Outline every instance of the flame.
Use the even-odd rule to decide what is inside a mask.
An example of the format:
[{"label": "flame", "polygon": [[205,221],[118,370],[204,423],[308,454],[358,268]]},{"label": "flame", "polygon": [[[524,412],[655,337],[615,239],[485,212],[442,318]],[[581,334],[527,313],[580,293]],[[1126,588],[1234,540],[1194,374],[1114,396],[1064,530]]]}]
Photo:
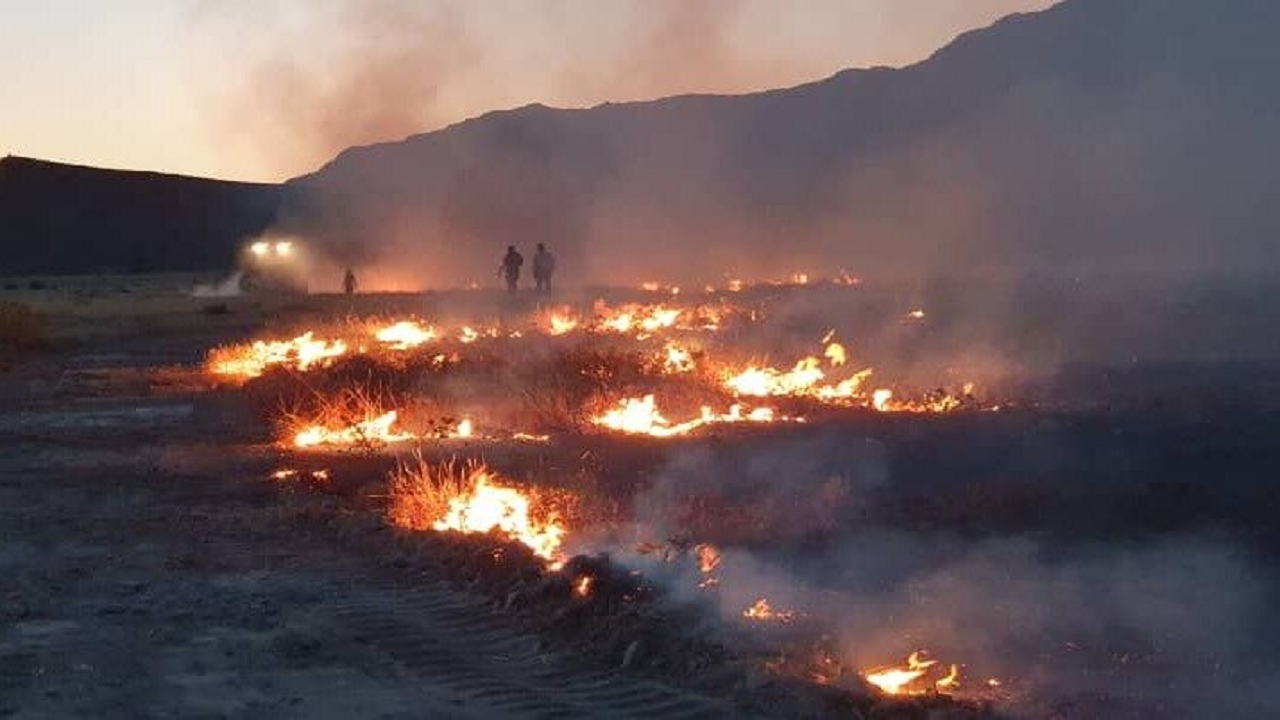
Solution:
[{"label": "flame", "polygon": [[801,422],[798,418],[777,418],[772,408],[756,408],[744,414],[741,405],[732,405],[727,413],[715,414],[710,407],[703,406],[699,418],[673,424],[658,410],[654,394],[650,394],[640,398],[627,398],[619,402],[618,406],[591,421],[595,424],[621,433],[645,435],[658,438],[667,438],[687,434],[705,425],[724,423],[771,423],[779,420]]},{"label": "flame", "polygon": [[717,548],[708,544],[701,544],[694,547],[697,558],[702,579],[699,583],[699,587],[704,589],[719,586],[719,578],[717,573],[722,561],[722,556]]},{"label": "flame", "polygon": [[756,397],[806,395],[825,378],[825,373],[820,369],[818,358],[808,357],[798,361],[789,371],[782,371],[775,368],[750,366],[738,374],[728,376],[724,381],[725,385],[737,395]]},{"label": "flame", "polygon": [[668,343],[664,348],[663,371],[669,374],[678,374],[692,372],[695,368],[692,354],[688,350],[675,343]]},{"label": "flame", "polygon": [[412,440],[416,438],[414,434],[406,432],[398,432],[392,429],[398,418],[398,411],[392,410],[377,416],[371,417],[345,428],[333,429],[320,425],[313,425],[298,431],[293,438],[293,446],[300,448],[311,448],[324,445],[342,446],[371,445],[381,445]]},{"label": "flame", "polygon": [[865,673],[864,677],[870,683],[890,695],[907,694],[912,695],[955,690],[959,684],[959,669],[957,665],[952,664],[944,675],[930,682],[929,675],[935,675],[940,666],[938,660],[924,659],[925,651],[917,651],[910,654],[904,666],[896,666]]},{"label": "flame", "polygon": [[556,521],[538,522],[531,517],[529,497],[519,490],[497,484],[491,472],[482,466],[474,469],[469,478],[469,487],[449,501],[447,514],[431,524],[436,531],[455,531],[465,533],[486,533],[496,530],[527,546],[537,555],[548,560],[556,560],[566,531]]},{"label": "flame", "polygon": [[473,422],[469,419],[462,419],[459,423],[454,432],[454,436],[460,438],[473,438],[474,430]]},{"label": "flame", "polygon": [[847,351],[843,345],[835,342],[830,342],[824,351],[824,355],[833,367],[841,367],[847,363]]},{"label": "flame", "polygon": [[276,341],[256,341],[248,345],[241,345],[219,348],[211,352],[208,365],[214,374],[247,378],[259,377],[271,366],[280,365],[303,371],[317,365],[322,365],[349,352],[346,343],[341,340],[328,341],[315,339],[313,332],[309,331],[290,340]]},{"label": "flame", "polygon": [[412,321],[400,321],[375,331],[375,339],[395,350],[406,350],[418,347],[437,338],[437,331],[432,327],[424,327]]},{"label": "flame", "polygon": [[760,598],[751,606],[742,611],[742,616],[750,620],[758,621],[788,623],[793,621],[797,615],[792,611],[781,611],[773,609],[767,598]]},{"label": "flame", "polygon": [[629,304],[616,308],[611,308],[601,301],[597,301],[595,310],[597,315],[595,329],[599,332],[622,334],[635,334],[642,338],[660,330],[674,327],[684,311],[678,308],[671,308],[660,304],[654,305]]},{"label": "flame", "polygon": [[553,311],[545,316],[545,321],[544,325],[549,335],[558,336],[566,334],[576,329],[579,325],[579,320],[567,309]]},{"label": "flame", "polygon": [[926,315],[924,309],[915,309],[907,313],[906,318],[914,320],[919,320],[924,319]]},{"label": "flame", "polygon": [[893,393],[890,389],[876,389],[872,396],[872,406],[878,411],[884,412],[890,408],[890,402],[893,398]]},{"label": "flame", "polygon": [[573,590],[575,595],[582,598],[589,597],[592,591],[593,579],[590,575],[583,575],[576,579],[573,585]]}]

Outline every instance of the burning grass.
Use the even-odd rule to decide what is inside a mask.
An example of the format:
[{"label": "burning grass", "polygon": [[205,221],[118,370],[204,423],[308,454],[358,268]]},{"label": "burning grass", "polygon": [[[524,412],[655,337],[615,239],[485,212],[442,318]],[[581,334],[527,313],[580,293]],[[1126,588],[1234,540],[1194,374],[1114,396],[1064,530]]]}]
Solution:
[{"label": "burning grass", "polygon": [[[292,449],[333,449],[371,452],[391,446],[450,440],[485,441],[498,453],[536,454],[543,476],[607,466],[592,453],[641,454],[650,443],[600,438],[602,433],[663,439],[684,437],[715,427],[766,427],[832,417],[849,410],[892,412],[948,412],[975,407],[971,390],[918,394],[884,382],[830,331],[812,354],[781,365],[749,358],[738,334],[723,329],[740,317],[759,318],[726,305],[677,306],[674,292],[659,303],[596,304],[589,314],[566,307],[544,310],[515,325],[476,322],[453,325],[414,318],[348,322],[344,328],[308,331],[290,340],[259,342],[210,354],[209,372],[243,379],[248,392],[291,394],[301,408],[286,414],[278,427],[281,444]],[[538,563],[537,588],[530,588],[527,567],[493,584],[507,608],[554,598],[563,612],[631,612],[648,586],[643,579],[610,565],[565,556],[571,517],[575,545],[589,545],[629,520],[618,511],[608,520],[582,518],[551,490],[512,483],[477,461],[430,462],[416,453],[389,476],[387,518],[395,526],[479,548],[461,562],[467,573],[503,575],[513,563]],[[838,510],[847,493],[834,480],[811,494],[730,487],[675,487],[670,521],[687,540],[685,558],[698,566],[695,594],[703,598],[722,598],[725,559],[711,543],[735,543],[765,527],[777,528],[777,537],[812,533]],[[958,669],[913,655],[907,664],[866,672],[866,681],[886,694],[938,696],[958,687]],[[734,628],[774,640],[812,622],[811,609],[778,608],[753,590],[725,610]],[[597,503],[611,491],[601,483],[576,504]],[[512,440],[549,442],[547,448],[512,449]],[[866,692],[861,673],[845,671]],[[793,678],[818,676],[811,667]],[[616,480],[601,471],[597,482]]]},{"label": "burning grass", "polygon": [[455,461],[433,464],[418,456],[412,462],[400,465],[392,475],[389,486],[391,500],[388,512],[393,524],[413,530],[451,531],[466,534],[496,533],[523,544],[539,557],[554,563],[563,562],[561,547],[567,531],[555,513],[540,502],[538,493],[509,486],[484,465],[476,462],[460,463]]}]

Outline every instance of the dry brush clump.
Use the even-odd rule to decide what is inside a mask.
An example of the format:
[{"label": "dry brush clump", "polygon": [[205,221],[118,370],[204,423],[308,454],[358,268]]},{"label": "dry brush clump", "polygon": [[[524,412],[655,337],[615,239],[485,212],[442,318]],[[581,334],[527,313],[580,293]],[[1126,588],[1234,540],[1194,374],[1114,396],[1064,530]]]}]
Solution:
[{"label": "dry brush clump", "polygon": [[451,460],[434,464],[417,453],[410,461],[398,465],[388,480],[388,517],[393,525],[415,531],[431,530],[434,523],[447,514],[452,500],[464,494],[473,485],[475,474],[483,467],[476,463]]}]

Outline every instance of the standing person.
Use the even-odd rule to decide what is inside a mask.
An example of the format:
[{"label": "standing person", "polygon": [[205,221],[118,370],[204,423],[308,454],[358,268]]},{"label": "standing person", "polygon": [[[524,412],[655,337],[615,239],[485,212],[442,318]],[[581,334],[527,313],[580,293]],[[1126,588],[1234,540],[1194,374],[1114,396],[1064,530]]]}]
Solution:
[{"label": "standing person", "polygon": [[348,267],[345,272],[343,280],[343,287],[345,294],[352,295],[356,292],[357,286],[357,282],[356,277],[352,269]]},{"label": "standing person", "polygon": [[516,250],[515,246],[508,246],[507,252],[503,259],[498,273],[503,276],[506,281],[508,291],[513,293],[517,290],[520,273],[524,260],[522,255]]},{"label": "standing person", "polygon": [[551,279],[555,269],[555,258],[546,248],[543,243],[538,243],[536,252],[533,261],[533,272],[538,292],[551,292]]}]

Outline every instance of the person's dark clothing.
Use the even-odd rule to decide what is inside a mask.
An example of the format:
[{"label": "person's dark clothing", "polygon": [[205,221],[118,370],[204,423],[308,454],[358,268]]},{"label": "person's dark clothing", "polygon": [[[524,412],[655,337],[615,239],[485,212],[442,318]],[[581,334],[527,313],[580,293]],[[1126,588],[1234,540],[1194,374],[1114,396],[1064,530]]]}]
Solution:
[{"label": "person's dark clothing", "polygon": [[544,248],[540,248],[536,253],[533,260],[533,272],[537,290],[543,292],[549,292],[551,288],[551,279],[555,269],[555,259],[553,255]]},{"label": "person's dark clothing", "polygon": [[346,295],[351,295],[355,293],[357,286],[356,276],[352,270],[348,269],[344,275],[343,286]]},{"label": "person's dark clothing", "polygon": [[508,290],[513,292],[517,289],[520,273],[524,260],[522,255],[513,248],[510,247],[503,259],[501,267],[501,273],[506,281]]}]

